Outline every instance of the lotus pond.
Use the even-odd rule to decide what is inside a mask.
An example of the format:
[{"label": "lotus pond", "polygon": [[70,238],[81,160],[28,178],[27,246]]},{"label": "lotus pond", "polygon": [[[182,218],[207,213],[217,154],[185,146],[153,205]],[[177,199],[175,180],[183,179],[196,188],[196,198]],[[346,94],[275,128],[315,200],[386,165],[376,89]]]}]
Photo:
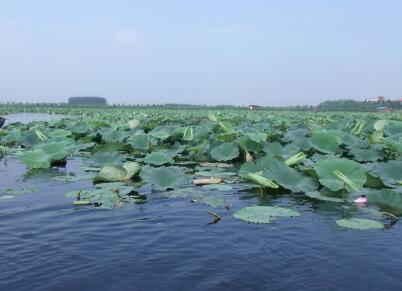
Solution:
[{"label": "lotus pond", "polygon": [[[178,290],[267,290],[378,289],[399,290],[402,253],[399,246],[402,236],[400,217],[402,213],[402,118],[400,114],[367,114],[230,111],[195,111],[108,109],[48,109],[48,113],[57,113],[68,117],[25,123],[9,123],[0,130],[0,201],[1,229],[0,286],[5,290],[81,289],[120,290]],[[354,199],[365,194],[368,202],[356,203]]]}]

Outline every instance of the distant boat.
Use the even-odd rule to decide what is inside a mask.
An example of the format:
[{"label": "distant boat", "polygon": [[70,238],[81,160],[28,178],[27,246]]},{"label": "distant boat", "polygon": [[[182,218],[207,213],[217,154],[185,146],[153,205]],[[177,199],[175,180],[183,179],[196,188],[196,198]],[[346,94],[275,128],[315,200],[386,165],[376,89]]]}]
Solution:
[{"label": "distant boat", "polygon": [[3,126],[6,120],[5,118],[1,117],[0,118],[0,128]]}]

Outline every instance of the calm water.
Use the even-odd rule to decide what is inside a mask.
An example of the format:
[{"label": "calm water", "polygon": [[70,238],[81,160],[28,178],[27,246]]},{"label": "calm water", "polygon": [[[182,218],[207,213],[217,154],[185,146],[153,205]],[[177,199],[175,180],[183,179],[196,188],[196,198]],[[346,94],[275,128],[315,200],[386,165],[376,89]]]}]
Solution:
[{"label": "calm water", "polygon": [[16,113],[14,114],[9,114],[4,116],[6,119],[5,125],[16,122],[27,123],[29,123],[35,121],[47,121],[56,120],[62,118],[63,116],[58,114],[38,113]]},{"label": "calm water", "polygon": [[[69,183],[51,180],[52,176],[73,172],[80,175],[81,159],[69,159],[66,169],[27,173],[24,165],[16,158],[8,157],[7,161],[0,161],[0,193],[6,188],[39,187],[40,192],[16,195],[14,199],[0,199],[0,290],[400,290],[402,269],[402,224],[398,223],[388,230],[356,231],[340,229],[334,221],[342,215],[343,208],[327,202],[316,202],[294,194],[268,195],[263,199],[256,194],[238,191],[216,193],[233,205],[232,209],[216,208],[192,202],[185,198],[166,198],[161,194],[148,194],[146,204],[126,204],[122,207],[110,210],[92,208],[76,210],[72,206],[72,199],[65,198],[64,194],[70,190],[93,187],[91,180]],[[288,205],[302,212],[302,216],[294,219],[281,219],[267,225],[250,224],[232,217],[232,212],[245,205]],[[209,224],[212,219],[206,210],[212,210],[224,217],[217,224]]]}]

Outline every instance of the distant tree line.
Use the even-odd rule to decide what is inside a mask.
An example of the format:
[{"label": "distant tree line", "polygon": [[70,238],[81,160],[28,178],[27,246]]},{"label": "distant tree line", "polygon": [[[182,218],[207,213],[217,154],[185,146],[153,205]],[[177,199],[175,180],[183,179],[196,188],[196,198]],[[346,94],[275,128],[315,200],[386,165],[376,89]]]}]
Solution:
[{"label": "distant tree line", "polygon": [[402,103],[398,100],[385,100],[382,102],[358,101],[349,99],[351,100],[329,100],[321,103],[316,107],[321,111],[376,111],[377,108],[382,107],[387,107],[393,110],[402,110]]},{"label": "distant tree line", "polygon": [[68,99],[68,103],[69,105],[82,106],[108,106],[107,101],[105,98],[101,97],[91,97],[87,96],[85,97],[71,97]]},{"label": "distant tree line", "polygon": [[[212,106],[208,105],[182,104],[169,103],[167,104],[117,104],[109,105],[104,97],[70,97],[67,103],[34,103],[12,102],[0,102],[2,106],[31,108],[36,107],[72,107],[89,107],[94,108],[107,106],[111,108],[144,109],[167,109],[190,110],[249,110],[249,106],[219,105]],[[349,99],[351,100],[333,100],[322,102],[317,106],[308,105],[298,106],[265,106],[258,108],[258,110],[275,111],[313,111],[317,110],[322,111],[355,111],[366,112],[375,111],[379,107],[387,107],[394,111],[402,111],[402,103],[398,100],[384,100],[384,102],[376,102],[358,101]]]}]

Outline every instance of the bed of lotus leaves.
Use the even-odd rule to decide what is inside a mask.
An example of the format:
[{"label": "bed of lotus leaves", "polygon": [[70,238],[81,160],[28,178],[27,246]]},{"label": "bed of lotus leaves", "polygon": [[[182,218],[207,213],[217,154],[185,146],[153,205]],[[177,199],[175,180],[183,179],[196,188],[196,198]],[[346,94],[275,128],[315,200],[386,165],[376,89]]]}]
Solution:
[{"label": "bed of lotus leaves", "polygon": [[[278,189],[303,195],[307,198],[336,203],[348,203],[359,194],[367,194],[370,203],[389,207],[402,213],[402,119],[400,114],[376,114],[271,112],[200,110],[185,111],[165,110],[133,110],[115,109],[107,110],[65,109],[70,117],[48,122],[34,122],[26,125],[18,123],[9,125],[0,130],[0,145],[10,154],[18,155],[30,170],[64,165],[72,155],[84,158],[88,170],[95,173],[94,182],[120,182],[126,184],[151,185],[153,191],[176,191],[197,187],[192,185],[192,179],[217,177],[224,179],[220,187],[228,189],[230,184],[250,183],[261,189],[261,195]],[[234,215],[243,220],[242,213],[247,213],[246,221],[266,223],[272,221],[270,213],[287,213],[278,210],[258,208],[241,210]],[[95,189],[96,193],[82,192],[81,196],[93,202],[99,197],[114,197],[119,194],[104,188]],[[339,226],[359,225],[359,220],[338,222]],[[364,228],[371,224],[363,220]],[[118,205],[109,201],[107,205]],[[209,185],[211,192],[214,186]],[[134,194],[136,188],[131,189]]]}]

